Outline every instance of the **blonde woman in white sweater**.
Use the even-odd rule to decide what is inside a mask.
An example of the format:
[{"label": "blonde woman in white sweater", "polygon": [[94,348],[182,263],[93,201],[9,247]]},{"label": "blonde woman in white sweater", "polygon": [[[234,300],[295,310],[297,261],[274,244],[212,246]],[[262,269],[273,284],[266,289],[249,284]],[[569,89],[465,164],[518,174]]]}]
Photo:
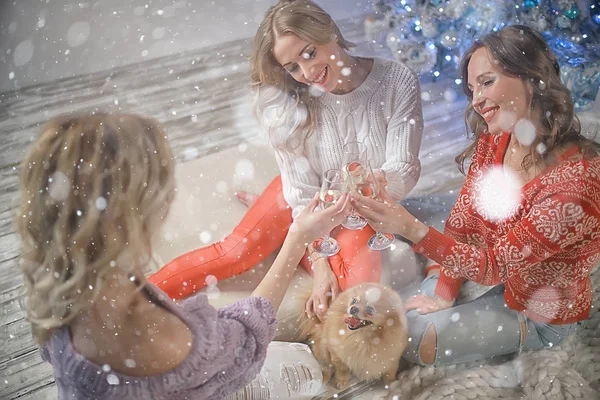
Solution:
[{"label": "blonde woman in white sweater", "polygon": [[[326,170],[341,167],[344,143],[359,141],[365,144],[372,167],[387,178],[387,190],[397,200],[402,200],[415,185],[420,175],[420,163],[418,157],[423,125],[419,80],[404,64],[389,60],[357,57],[348,53],[352,44],[344,39],[338,27],[328,14],[313,2],[305,0],[283,0],[268,10],[256,34],[251,65],[251,83],[255,96],[255,114],[269,134],[281,173],[257,199],[242,193],[240,199],[252,204],[248,212],[231,234],[221,242],[184,254],[168,264],[149,279],[174,298],[184,297],[202,288],[208,275],[223,279],[249,270],[281,245],[292,222],[319,189],[322,175]],[[361,282],[379,282],[381,271],[381,253],[367,249],[367,241],[374,233],[372,227],[367,226],[361,230],[350,230],[340,227],[332,233],[342,248],[339,253],[328,258],[319,257],[311,246],[301,264],[314,276],[313,293],[306,305],[306,311],[321,318],[327,309],[329,297]]]}]

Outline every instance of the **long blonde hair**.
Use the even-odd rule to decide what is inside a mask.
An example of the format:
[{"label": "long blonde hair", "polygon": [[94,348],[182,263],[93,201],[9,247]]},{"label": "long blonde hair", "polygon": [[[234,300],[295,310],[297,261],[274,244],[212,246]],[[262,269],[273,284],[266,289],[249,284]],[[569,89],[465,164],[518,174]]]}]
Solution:
[{"label": "long blonde hair", "polygon": [[545,160],[567,144],[575,144],[588,154],[596,154],[600,148],[600,145],[584,137],[581,133],[581,125],[575,113],[569,89],[565,87],[560,78],[560,68],[556,57],[540,34],[530,27],[519,25],[512,25],[487,35],[475,42],[462,58],[460,67],[463,89],[469,103],[465,112],[465,123],[474,136],[474,142],[455,159],[463,173],[465,161],[475,152],[480,135],[488,128],[482,116],[475,112],[472,104],[473,94],[468,85],[468,66],[472,56],[480,48],[485,47],[505,75],[522,79],[532,90],[531,108],[541,113],[540,123],[544,130],[538,131],[531,147],[531,152],[523,160],[522,167],[526,168],[532,165],[540,156],[537,150],[541,143],[546,149],[540,157]]},{"label": "long blonde hair", "polygon": [[[269,8],[256,33],[251,60],[251,86],[255,93],[254,112],[261,125],[266,128],[273,144],[281,148],[292,149],[299,145],[314,131],[316,124],[315,115],[317,104],[310,92],[308,86],[293,79],[277,61],[272,53],[276,38],[287,35],[295,35],[307,42],[322,45],[330,43],[335,40],[343,50],[348,50],[355,45],[344,39],[339,28],[328,13],[312,1],[306,0],[280,0],[277,4]],[[287,140],[281,142],[274,140],[275,131],[282,127],[288,130]]]},{"label": "long blonde hair", "polygon": [[66,115],[55,118],[44,126],[40,137],[31,147],[20,167],[20,208],[16,226],[22,240],[21,266],[27,292],[26,310],[34,336],[39,343],[44,343],[53,330],[69,323],[78,312],[87,308],[96,298],[109,274],[129,274],[134,266],[143,266],[151,256],[150,242],[152,234],[159,228],[169,207],[174,185],[174,161],[165,133],[157,121],[133,115],[96,113],[80,115]]}]

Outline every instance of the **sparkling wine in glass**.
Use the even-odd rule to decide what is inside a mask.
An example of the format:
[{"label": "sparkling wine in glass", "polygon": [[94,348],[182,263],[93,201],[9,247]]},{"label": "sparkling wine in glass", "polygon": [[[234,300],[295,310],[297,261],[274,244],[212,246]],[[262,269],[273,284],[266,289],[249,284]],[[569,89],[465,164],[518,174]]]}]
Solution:
[{"label": "sparkling wine in glass", "polygon": [[[364,174],[359,182],[354,184],[357,192],[362,195],[374,199],[376,199],[379,194],[379,190],[380,190],[378,182],[374,175],[370,166],[367,162],[363,167]],[[374,235],[368,240],[368,247],[373,250],[381,251],[391,246],[395,239],[393,234],[376,231]]]},{"label": "sparkling wine in glass", "polygon": [[[354,183],[361,180],[364,173],[364,169],[363,165],[367,162],[367,148],[363,143],[355,141],[345,144],[343,148],[343,170],[347,173],[351,186],[352,191]],[[348,229],[355,230],[359,230],[367,225],[367,221],[357,213],[353,209],[342,225],[343,226]]]},{"label": "sparkling wine in glass", "polygon": [[[346,175],[344,171],[337,169],[332,169],[325,171],[319,196],[321,208],[325,209],[334,205],[342,195],[346,189],[347,181]],[[313,245],[316,251],[321,255],[327,257],[332,256],[338,253],[340,249],[338,242],[333,238],[329,236],[325,236],[314,241]]]}]

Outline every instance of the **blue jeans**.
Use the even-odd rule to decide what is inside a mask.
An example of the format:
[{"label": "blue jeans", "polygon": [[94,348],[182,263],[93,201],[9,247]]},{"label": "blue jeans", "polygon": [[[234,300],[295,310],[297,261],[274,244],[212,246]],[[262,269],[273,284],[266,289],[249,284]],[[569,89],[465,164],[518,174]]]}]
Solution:
[{"label": "blue jeans", "polygon": [[[437,334],[437,349],[434,364],[440,365],[474,361],[517,353],[523,350],[536,350],[557,345],[576,330],[577,323],[564,325],[536,323],[518,312],[507,307],[504,300],[504,285],[493,287],[485,287],[466,281],[463,285],[455,306],[449,309],[428,314],[420,315],[414,309],[407,313],[408,325],[410,341],[403,358],[409,362],[425,365],[419,354],[422,339],[429,327],[433,325]],[[456,200],[459,191],[452,194],[433,195],[417,198],[410,198],[400,202],[410,213],[427,225],[443,232],[445,222]],[[434,296],[438,278],[437,274],[424,279],[420,286],[402,294],[403,299],[417,293]]]},{"label": "blue jeans", "polygon": [[[537,323],[527,318],[523,314],[509,308],[504,302],[504,285],[499,285],[477,299],[433,313],[420,315],[414,309],[407,313],[410,342],[402,358],[412,363],[427,365],[421,360],[420,353],[421,342],[428,328],[433,325],[437,334],[437,347],[434,365],[452,364],[479,360],[518,353],[523,350],[537,350],[554,346],[559,344],[576,330],[578,323],[564,325]],[[425,295],[434,295],[435,289],[438,279],[438,275],[431,275],[422,282],[418,292]]]}]

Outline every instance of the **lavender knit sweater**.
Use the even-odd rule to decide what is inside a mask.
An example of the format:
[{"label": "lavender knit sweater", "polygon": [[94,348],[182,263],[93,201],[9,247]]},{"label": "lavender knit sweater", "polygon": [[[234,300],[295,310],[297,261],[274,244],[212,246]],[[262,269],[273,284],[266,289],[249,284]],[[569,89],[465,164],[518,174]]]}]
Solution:
[{"label": "lavender knit sweater", "polygon": [[199,294],[185,300],[181,305],[177,305],[155,286],[148,284],[147,289],[165,307],[186,322],[193,335],[192,348],[187,358],[178,366],[169,372],[149,377],[133,377],[114,372],[88,361],[73,348],[70,338],[70,330],[66,327],[57,330],[42,348],[42,358],[53,365],[59,399],[130,400],[201,400],[205,399],[218,400],[250,383],[260,370],[264,362],[268,345],[275,335],[275,315],[273,307],[267,299],[254,297],[233,304],[217,311],[208,302],[205,294]]}]

